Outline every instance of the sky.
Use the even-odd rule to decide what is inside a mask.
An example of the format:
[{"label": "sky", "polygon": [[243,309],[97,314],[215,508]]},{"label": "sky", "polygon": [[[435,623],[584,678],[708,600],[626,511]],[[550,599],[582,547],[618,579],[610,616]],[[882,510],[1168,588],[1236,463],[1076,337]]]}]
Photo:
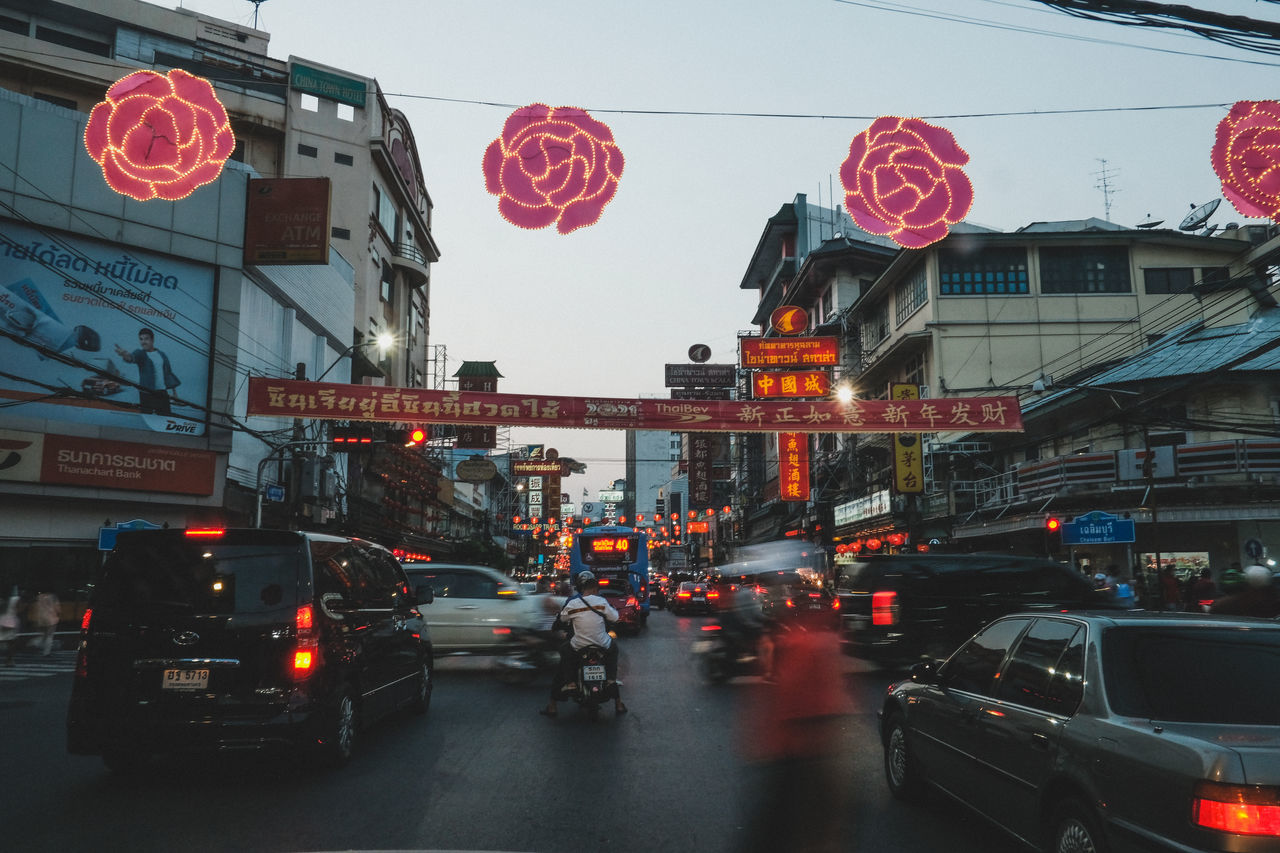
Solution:
[{"label": "sky", "polygon": [[[1222,196],[1209,156],[1217,124],[1235,101],[1276,99],[1280,92],[1280,56],[1221,46],[1193,35],[1081,20],[1030,0],[452,0],[265,0],[257,9],[257,27],[271,35],[269,55],[282,61],[291,55],[377,78],[389,103],[407,114],[434,205],[433,233],[443,255],[432,271],[430,343],[447,347],[449,377],[463,361],[496,361],[500,392],[624,397],[665,396],[664,363],[687,363],[690,345],[708,344],[712,363],[737,363],[737,332],[750,329],[758,296],[739,287],[767,219],[799,193],[826,207],[844,202],[838,172],[853,139],[879,115],[918,116],[950,130],[971,158],[966,168],[976,196],[967,221],[1008,232],[1032,222],[1097,217],[1130,226],[1156,218],[1175,228],[1192,207]],[[609,126],[626,161],[616,194],[595,225],[566,234],[518,229],[502,218],[484,183],[481,158],[513,109],[533,103],[584,108]],[[512,443],[542,443],[589,466],[563,484],[575,501],[608,487],[625,472],[622,432],[513,429]],[[162,0],[158,5],[183,8],[252,26],[253,0]],[[1280,4],[1266,0],[1182,0],[1198,8],[1280,23]],[[1210,223],[1246,222],[1224,201]]]}]

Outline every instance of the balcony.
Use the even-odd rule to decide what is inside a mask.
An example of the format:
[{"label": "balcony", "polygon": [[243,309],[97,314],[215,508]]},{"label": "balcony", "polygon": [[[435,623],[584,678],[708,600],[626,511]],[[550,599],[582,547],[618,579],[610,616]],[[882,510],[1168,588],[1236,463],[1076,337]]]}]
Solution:
[{"label": "balcony", "polygon": [[418,248],[412,244],[402,242],[392,245],[392,265],[405,273],[407,281],[410,287],[415,288],[425,285],[429,279],[429,258]]}]

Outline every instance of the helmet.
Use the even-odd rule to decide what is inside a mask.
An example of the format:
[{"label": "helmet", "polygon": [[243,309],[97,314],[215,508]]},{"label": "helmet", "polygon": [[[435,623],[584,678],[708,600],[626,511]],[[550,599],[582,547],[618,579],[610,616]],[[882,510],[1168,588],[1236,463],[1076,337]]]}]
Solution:
[{"label": "helmet", "polygon": [[1244,575],[1241,569],[1232,567],[1223,571],[1220,580],[1220,586],[1223,592],[1237,592],[1244,582]]},{"label": "helmet", "polygon": [[596,583],[596,577],[590,570],[584,570],[574,577],[574,587],[579,590],[590,584]]},{"label": "helmet", "polygon": [[1273,580],[1272,572],[1267,567],[1259,565],[1252,565],[1244,570],[1244,577],[1247,584],[1251,587],[1259,588],[1269,586]]}]

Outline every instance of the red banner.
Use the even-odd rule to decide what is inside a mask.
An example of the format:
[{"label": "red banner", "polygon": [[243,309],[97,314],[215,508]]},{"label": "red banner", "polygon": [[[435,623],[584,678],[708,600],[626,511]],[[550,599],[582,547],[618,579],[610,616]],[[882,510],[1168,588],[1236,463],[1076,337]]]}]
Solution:
[{"label": "red banner", "polygon": [[1024,429],[1016,396],[1001,396],[913,400],[855,400],[850,402],[678,401],[655,399],[592,398],[436,390],[250,377],[247,414],[296,418],[625,430],[629,429],[686,432],[774,433],[801,430],[821,433],[1006,432]]},{"label": "red banner", "polygon": [[833,366],[839,363],[839,340],[833,336],[778,338],[740,337],[740,360],[742,368],[762,368],[791,366]]},{"label": "red banner", "polygon": [[807,501],[810,495],[809,451],[807,433],[785,432],[779,434],[778,440],[779,474],[779,498],[784,501]]},{"label": "red banner", "polygon": [[754,399],[783,398],[826,397],[830,392],[830,378],[825,371],[802,371],[800,372],[757,372],[752,375],[752,390]]}]

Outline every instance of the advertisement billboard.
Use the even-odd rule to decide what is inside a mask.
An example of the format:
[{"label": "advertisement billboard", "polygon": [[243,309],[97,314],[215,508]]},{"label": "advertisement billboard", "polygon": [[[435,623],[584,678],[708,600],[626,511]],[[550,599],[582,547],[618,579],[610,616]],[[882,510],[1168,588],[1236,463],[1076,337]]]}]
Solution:
[{"label": "advertisement billboard", "polygon": [[329,260],[330,217],[330,180],[326,178],[252,178],[248,180],[243,258],[245,265],[327,264]]},{"label": "advertisement billboard", "polygon": [[158,445],[61,435],[0,430],[0,481],[28,482],[193,495],[209,495],[214,493],[217,455],[213,452]]},{"label": "advertisement billboard", "polygon": [[147,251],[0,219],[0,400],[24,403],[22,415],[59,421],[133,428],[171,434],[203,435],[207,399],[214,279],[212,267]]}]

